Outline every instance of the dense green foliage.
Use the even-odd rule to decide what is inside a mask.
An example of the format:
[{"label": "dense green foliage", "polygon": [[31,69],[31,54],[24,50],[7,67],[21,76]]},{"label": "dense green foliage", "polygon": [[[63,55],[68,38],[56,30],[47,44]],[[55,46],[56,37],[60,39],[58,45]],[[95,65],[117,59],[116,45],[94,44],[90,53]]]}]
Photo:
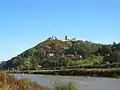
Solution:
[{"label": "dense green foliage", "polygon": [[[26,51],[15,57],[14,57],[10,60],[1,63],[0,68],[6,70],[4,69],[21,70],[31,70],[48,69],[60,69],[74,67],[86,66],[103,65],[111,63],[111,64],[120,63],[120,43],[117,44],[115,43],[108,45],[99,44],[90,42],[89,41],[75,40],[76,39],[67,40],[63,41],[58,39],[55,37],[51,37],[49,38],[43,42],[40,43],[34,47]],[[43,67],[40,67],[41,66]]]}]

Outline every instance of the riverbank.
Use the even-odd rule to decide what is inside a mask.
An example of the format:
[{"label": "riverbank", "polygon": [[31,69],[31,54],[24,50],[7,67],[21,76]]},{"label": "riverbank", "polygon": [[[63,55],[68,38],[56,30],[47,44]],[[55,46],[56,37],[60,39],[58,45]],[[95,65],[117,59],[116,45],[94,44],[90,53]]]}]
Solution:
[{"label": "riverbank", "polygon": [[0,90],[78,90],[77,86],[73,83],[71,82],[55,82],[54,86],[52,87],[54,88],[50,88],[41,86],[41,84],[37,84],[37,82],[34,82],[30,80],[32,79],[27,79],[19,78],[19,79],[13,75],[10,75],[5,72],[0,72]]},{"label": "riverbank", "polygon": [[15,77],[10,75],[5,72],[0,72],[0,90],[52,90],[48,88],[47,88],[37,84],[38,83],[31,82],[30,80],[26,79],[19,79],[19,80],[15,78]]},{"label": "riverbank", "polygon": [[37,74],[52,75],[61,75],[66,76],[64,75],[75,76],[88,76],[103,77],[109,77],[116,78],[120,78],[120,68],[107,68],[106,69],[104,68],[99,69],[101,68],[98,69],[94,68],[95,69],[91,68],[93,69],[72,69],[58,70],[40,70],[34,71],[36,70],[32,71],[34,70],[20,71],[8,71],[6,72],[13,73],[20,73],[24,74],[22,73],[29,74],[27,73],[32,74]]}]

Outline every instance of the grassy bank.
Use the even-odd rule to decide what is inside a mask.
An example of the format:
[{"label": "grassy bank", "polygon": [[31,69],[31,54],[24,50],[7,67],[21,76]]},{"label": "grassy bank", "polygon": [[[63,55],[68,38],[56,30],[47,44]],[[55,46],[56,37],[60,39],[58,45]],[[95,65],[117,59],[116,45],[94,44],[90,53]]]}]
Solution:
[{"label": "grassy bank", "polygon": [[35,83],[34,83],[27,79],[21,79],[19,80],[10,75],[5,72],[0,72],[0,90],[78,90],[75,84],[71,82],[65,82],[67,83],[61,82],[55,82],[54,87],[53,85],[53,89],[48,88],[44,87],[41,86]]},{"label": "grassy bank", "polygon": [[0,72],[0,90],[51,90],[48,88],[46,88],[39,85],[30,81],[31,80],[26,79],[22,79],[18,80],[12,76],[7,74],[8,73],[2,72]]},{"label": "grassy bank", "polygon": [[27,73],[34,74],[38,74],[53,75],[64,75],[79,76],[90,76],[105,77],[115,77],[116,78],[117,76],[117,79],[120,75],[120,68],[106,68],[108,69],[103,68],[99,69],[101,68],[98,69],[94,68],[90,69],[73,69],[59,70],[46,70],[32,71],[28,70],[30,71],[9,71],[9,73],[24,73],[29,74]]}]

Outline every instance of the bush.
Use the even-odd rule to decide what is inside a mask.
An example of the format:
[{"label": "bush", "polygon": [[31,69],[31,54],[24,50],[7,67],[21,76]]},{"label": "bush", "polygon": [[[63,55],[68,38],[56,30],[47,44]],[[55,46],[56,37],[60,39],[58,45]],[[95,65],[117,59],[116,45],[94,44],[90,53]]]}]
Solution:
[{"label": "bush", "polygon": [[71,82],[63,83],[64,82],[60,83],[61,82],[57,83],[59,82],[55,83],[53,90],[78,90],[75,84]]}]

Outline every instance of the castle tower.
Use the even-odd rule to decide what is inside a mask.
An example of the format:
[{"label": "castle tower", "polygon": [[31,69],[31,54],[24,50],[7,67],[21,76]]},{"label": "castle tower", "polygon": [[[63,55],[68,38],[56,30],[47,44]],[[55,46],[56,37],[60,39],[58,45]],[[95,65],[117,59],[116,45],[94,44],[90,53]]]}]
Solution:
[{"label": "castle tower", "polygon": [[67,34],[65,37],[65,40],[68,40]]}]

